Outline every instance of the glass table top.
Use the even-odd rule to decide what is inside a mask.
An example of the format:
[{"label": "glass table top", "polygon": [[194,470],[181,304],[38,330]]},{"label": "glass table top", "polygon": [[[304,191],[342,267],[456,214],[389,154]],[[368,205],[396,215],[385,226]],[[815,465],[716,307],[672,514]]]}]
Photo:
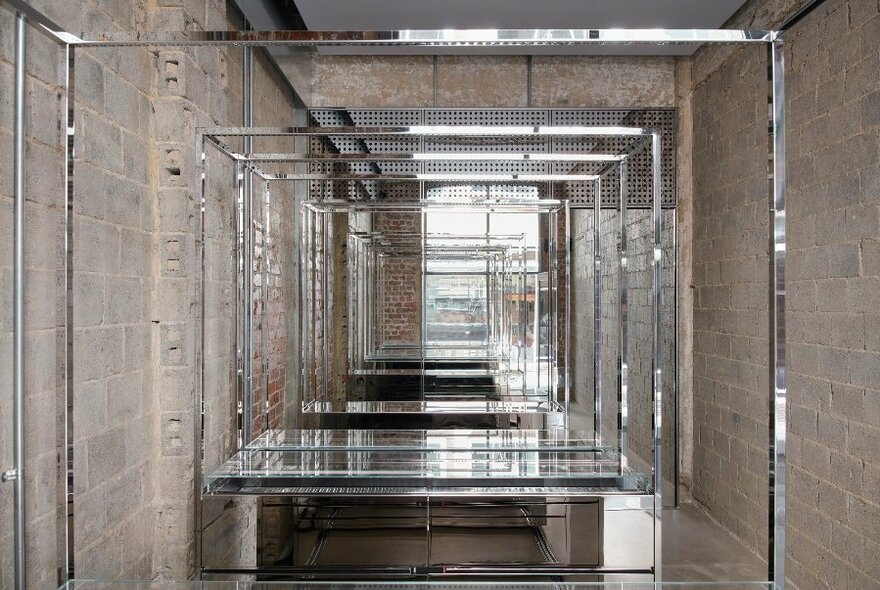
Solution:
[{"label": "glass table top", "polygon": [[460,368],[448,369],[430,369],[412,368],[372,369],[369,368],[365,369],[352,369],[347,372],[351,376],[415,376],[463,378],[489,377],[522,375],[522,371],[514,369],[464,369]]},{"label": "glass table top", "polygon": [[562,489],[577,488],[581,490],[598,489],[641,494],[650,492],[650,477],[627,468],[613,448],[599,444],[591,432],[556,430],[439,430],[306,430],[270,431],[263,434],[206,477],[205,494],[227,494],[263,488],[381,489],[426,490],[437,495],[447,489]]},{"label": "glass table top", "polygon": [[337,400],[321,401],[315,400],[303,402],[302,409],[303,413],[350,413],[363,414],[386,413],[435,414],[476,414],[561,413],[564,409],[561,404],[548,400],[546,396],[506,396],[502,399],[438,399],[387,401],[376,400],[372,401]]},{"label": "glass table top", "polygon": [[264,432],[245,448],[255,450],[293,450],[314,451],[323,450],[376,451],[382,450],[405,451],[446,450],[450,451],[495,450],[528,452],[551,451],[611,452],[613,448],[596,437],[595,433],[589,430],[539,429],[512,429],[411,429],[389,430],[351,429],[309,429],[271,430]]},{"label": "glass table top", "polygon": [[454,347],[446,343],[442,346],[427,345],[423,347],[418,345],[406,346],[384,347],[377,351],[369,352],[364,356],[364,360],[369,362],[386,361],[416,361],[424,360],[434,362],[459,362],[463,361],[476,362],[491,362],[500,363],[505,361],[506,357],[495,348],[491,346],[466,346]]}]

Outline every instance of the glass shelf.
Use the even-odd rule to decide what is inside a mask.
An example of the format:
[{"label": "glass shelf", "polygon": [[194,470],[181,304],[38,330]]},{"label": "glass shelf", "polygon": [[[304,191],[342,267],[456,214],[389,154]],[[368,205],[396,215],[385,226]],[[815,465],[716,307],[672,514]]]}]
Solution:
[{"label": "glass shelf", "polygon": [[352,369],[347,372],[351,376],[415,376],[461,378],[471,378],[505,376],[521,376],[523,372],[515,369],[504,370],[502,369],[465,369],[461,368],[441,369],[399,368],[390,368],[374,369],[368,368],[366,369]]},{"label": "glass shelf", "polygon": [[566,490],[578,487],[585,494],[598,489],[639,494],[649,492],[649,477],[622,466],[619,454],[598,443],[591,433],[578,431],[502,430],[403,430],[381,431],[349,430],[267,431],[206,478],[206,494],[258,493],[260,489],[333,489],[360,490],[362,494],[384,494],[387,489],[403,489],[411,493],[442,493],[447,489],[473,490],[477,488],[495,493],[499,490],[533,488],[548,496],[548,489]]},{"label": "glass shelf", "polygon": [[612,452],[612,447],[597,439],[592,431],[570,431],[558,429],[542,430],[510,429],[399,430],[333,429],[304,429],[300,430],[271,430],[262,434],[245,448],[249,450],[293,450],[314,451],[325,450],[378,451],[382,450],[405,451],[444,450],[451,451],[490,450],[533,452],[537,451],[596,452]]},{"label": "glass shelf", "polygon": [[383,347],[378,351],[365,354],[363,359],[367,362],[405,361],[414,362],[419,362],[423,360],[431,362],[493,362],[497,363],[504,362],[505,358],[496,348],[488,346],[481,346],[477,347],[462,345],[456,346],[452,343],[447,343],[442,346],[427,345],[423,347],[418,345],[407,346],[403,345]]},{"label": "glass shelf", "polygon": [[[526,413],[547,414],[565,412],[562,405],[542,397],[531,398],[523,396],[500,400],[473,400],[451,399],[384,401],[355,401],[341,400],[304,402],[302,408],[303,413],[341,413],[364,414],[394,413],[413,414],[515,414]],[[453,396],[444,394],[447,398]]]}]

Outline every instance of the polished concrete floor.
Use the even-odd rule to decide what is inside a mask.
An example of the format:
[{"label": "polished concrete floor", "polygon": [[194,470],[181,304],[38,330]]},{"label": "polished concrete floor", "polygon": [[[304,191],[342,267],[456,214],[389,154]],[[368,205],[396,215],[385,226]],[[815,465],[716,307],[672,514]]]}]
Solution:
[{"label": "polished concrete floor", "polygon": [[[316,526],[301,537],[300,547],[313,555],[300,554],[300,561],[326,566],[349,564],[373,566],[380,565],[482,563],[547,563],[547,557],[535,540],[534,529],[505,516],[489,525],[482,518],[479,524],[458,522],[450,526],[435,526],[427,537],[418,509],[409,513],[396,510],[396,524],[389,524],[387,509],[368,507],[335,513],[333,524],[327,528]],[[761,559],[748,550],[695,504],[685,501],[680,508],[663,510],[663,579],[667,581],[722,581],[759,581],[767,578],[766,568]],[[649,512],[628,510],[612,511],[605,510],[603,524],[605,543],[603,562],[607,567],[623,567],[650,562],[653,550],[652,517]],[[595,535],[582,525],[563,527],[562,536],[548,517],[545,527],[551,549],[563,547],[554,558],[595,555],[595,545],[592,550],[586,546]],[[650,581],[650,576],[605,576],[605,581]],[[323,528],[326,537],[318,542]],[[577,578],[586,581],[599,581],[592,578]]]},{"label": "polished concrete floor", "polygon": [[767,578],[766,564],[695,505],[684,501],[678,509],[668,509],[663,511],[663,579],[674,581],[750,581],[763,580]]}]

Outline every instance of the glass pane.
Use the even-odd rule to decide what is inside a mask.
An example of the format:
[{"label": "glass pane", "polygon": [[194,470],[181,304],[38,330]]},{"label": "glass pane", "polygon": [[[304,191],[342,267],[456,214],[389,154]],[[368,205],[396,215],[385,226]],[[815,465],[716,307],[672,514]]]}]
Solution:
[{"label": "glass pane", "polygon": [[483,275],[428,275],[426,279],[426,294],[425,303],[427,318],[427,340],[430,345],[442,342],[466,345],[480,345],[487,344],[489,339],[489,331],[487,310],[488,302],[488,290],[487,277]]}]

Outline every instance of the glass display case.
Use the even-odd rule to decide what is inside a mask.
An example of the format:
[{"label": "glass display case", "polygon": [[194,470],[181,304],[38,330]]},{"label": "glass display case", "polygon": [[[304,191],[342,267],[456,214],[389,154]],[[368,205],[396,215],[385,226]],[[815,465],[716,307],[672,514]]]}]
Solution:
[{"label": "glass display case", "polygon": [[[373,203],[341,201],[306,202],[303,206],[304,231],[302,329],[306,375],[301,392],[304,413],[422,413],[481,414],[550,413],[563,420],[567,391],[557,356],[548,354],[561,316],[552,306],[564,301],[567,288],[565,281],[536,298],[538,267],[538,233],[546,234],[566,218],[566,204],[558,201],[534,200],[447,202],[442,201]],[[508,228],[527,230],[520,234],[491,233],[489,223],[497,226],[503,220]],[[347,366],[341,371],[332,358],[342,347],[348,351]],[[565,276],[556,257],[550,261],[552,276]],[[325,311],[343,307],[348,311],[343,319]],[[462,233],[460,226],[469,232],[482,227],[482,234]],[[346,324],[343,331],[332,327],[333,322]],[[345,269],[337,267],[345,254]],[[359,231],[368,226],[379,231]],[[338,289],[325,288],[333,282]]]},{"label": "glass display case", "polygon": [[[263,515],[287,530],[293,547],[283,560],[288,571],[360,572],[381,564],[418,569],[485,566],[490,571],[542,567],[558,572],[652,574],[659,550],[662,386],[660,290],[664,248],[661,218],[660,131],[651,127],[562,125],[541,127],[480,125],[340,127],[326,110],[313,113],[315,128],[206,130],[204,134],[205,337],[201,347],[207,363],[225,349],[235,357],[236,388],[215,387],[207,373],[201,376],[202,498],[260,497]],[[615,357],[593,381],[593,391],[571,390],[574,367],[594,366],[591,358],[572,344],[572,331],[586,328],[572,312],[571,276],[587,271],[597,292],[609,289],[632,296],[612,301],[619,322],[606,322],[605,331],[617,336],[593,352]],[[593,230],[618,242],[609,262],[573,254],[572,211],[593,213]],[[647,542],[623,561],[602,549],[606,532],[628,526]],[[300,347],[293,367],[273,343],[273,304],[295,308],[282,327]],[[654,253],[641,263],[639,248],[627,250],[628,204],[641,210],[639,247]],[[646,420],[652,436],[637,458],[628,447],[630,420]],[[299,252],[284,269],[273,257],[273,245],[292,240]],[[280,373],[297,379],[280,404],[273,400],[272,382]],[[210,307],[218,301],[238,310],[234,330]],[[617,403],[600,405],[603,382],[615,375]],[[242,152],[231,147],[243,137],[273,150]],[[396,555],[375,556],[374,542],[401,544]],[[460,540],[486,539],[468,555],[456,550]],[[231,203],[220,179],[232,177],[237,185]],[[235,289],[213,287],[214,277],[232,277]],[[643,397],[657,413],[635,413]],[[494,553],[490,547],[502,542],[518,549]],[[639,291],[628,288],[626,279],[638,274]],[[276,213],[280,202],[295,219]],[[617,215],[595,215],[604,206]]]},{"label": "glass display case", "polygon": [[[74,317],[73,264],[84,241],[75,239],[75,176],[79,105],[75,82],[76,51],[127,48],[173,51],[243,45],[243,121],[253,123],[253,48],[338,46],[450,48],[497,47],[532,48],[646,44],[753,44],[767,49],[770,219],[769,328],[769,571],[774,583],[662,583],[661,520],[667,403],[676,368],[663,318],[675,313],[665,296],[671,223],[662,210],[674,206],[674,127],[656,111],[566,109],[314,109],[304,127],[200,129],[197,138],[200,179],[196,243],[169,241],[175,256],[166,270],[196,267],[196,300],[185,326],[161,325],[162,363],[182,367],[194,348],[193,522],[195,583],[70,580],[70,588],[271,587],[262,577],[308,579],[306,586],[377,588],[378,583],[321,582],[317,576],[384,576],[381,587],[490,587],[498,582],[386,581],[390,577],[529,575],[539,582],[502,582],[505,588],[575,587],[624,588],[781,588],[785,586],[786,395],[785,312],[786,209],[784,65],[782,31],[610,29],[332,32],[284,31],[68,32],[25,2],[6,2],[16,13],[15,56],[15,179],[25,178],[26,95],[25,32],[29,23],[59,46],[62,149],[66,310],[58,405],[58,479],[58,558],[69,577],[74,575],[76,467],[85,455],[75,443]],[[389,232],[353,221],[340,233],[307,226],[300,204],[408,202],[422,212],[433,201],[449,209],[462,199],[504,205],[522,198],[565,203],[565,223],[550,223],[546,232],[495,227],[489,214],[484,243],[460,246],[481,231],[439,232],[428,215],[409,215],[409,244],[375,249]],[[3,475],[14,484],[14,568],[17,588],[26,585],[25,438],[24,322],[26,293],[25,182],[15,182],[14,381],[14,467]],[[363,370],[378,377],[417,378],[415,400],[387,396],[399,382],[377,384],[375,394],[353,388],[353,401],[431,404],[438,393],[444,404],[544,395],[565,406],[471,413],[471,408],[390,406],[378,410],[347,406],[348,380]],[[388,530],[394,520],[425,532],[421,559],[378,555],[379,564],[357,563],[346,536],[331,560],[324,552],[333,531]],[[214,540],[233,530],[237,541],[275,527],[296,545],[282,556],[261,543],[259,562],[239,567],[208,554]],[[647,550],[633,562],[615,562],[602,552],[605,537],[629,517],[645,525],[628,543]],[[518,560],[514,541],[508,553],[467,555],[455,544],[463,532],[490,549],[510,530],[531,534],[530,557]],[[580,313],[564,285],[586,266],[592,279],[592,315]],[[398,294],[417,303],[413,306],[393,304],[381,288],[387,260],[409,279]],[[649,582],[580,583],[562,576],[608,577],[642,573]],[[592,227],[592,251],[567,218],[575,208]],[[388,298],[388,312],[420,320],[383,333],[389,318],[375,306]],[[361,237],[369,245],[363,255],[326,258],[331,248],[359,250]],[[178,437],[161,454],[189,459]],[[261,525],[253,526],[250,496],[259,497]],[[324,250],[296,245],[317,236],[324,240]],[[178,152],[172,149],[171,175],[179,178]],[[335,395],[342,391],[346,407],[337,412]],[[436,557],[433,542],[454,550]],[[465,272],[474,264],[485,265],[485,274]],[[516,247],[493,237],[516,235]],[[175,412],[171,428],[187,419]]]}]

